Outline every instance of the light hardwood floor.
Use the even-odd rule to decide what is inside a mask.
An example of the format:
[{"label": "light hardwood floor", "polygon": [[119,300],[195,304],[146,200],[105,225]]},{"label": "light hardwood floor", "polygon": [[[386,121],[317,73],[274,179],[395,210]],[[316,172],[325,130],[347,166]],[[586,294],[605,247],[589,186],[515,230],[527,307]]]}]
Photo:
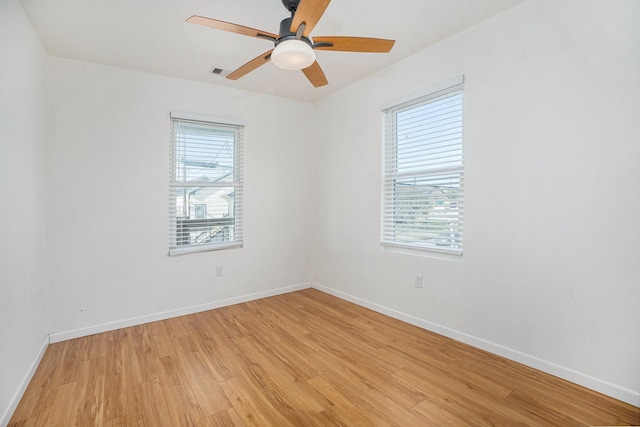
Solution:
[{"label": "light hardwood floor", "polygon": [[50,345],[8,426],[328,426],[531,425],[556,425],[560,426],[640,424],[639,409],[524,366],[368,310],[315,290],[310,289],[191,315],[66,341]]}]

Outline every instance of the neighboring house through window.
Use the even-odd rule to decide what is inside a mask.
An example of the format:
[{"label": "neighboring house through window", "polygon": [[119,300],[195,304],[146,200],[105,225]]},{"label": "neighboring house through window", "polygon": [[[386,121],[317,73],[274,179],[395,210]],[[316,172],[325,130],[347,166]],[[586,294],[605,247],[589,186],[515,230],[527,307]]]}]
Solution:
[{"label": "neighboring house through window", "polygon": [[381,242],[383,246],[461,254],[463,249],[463,202],[464,190],[463,137],[463,78],[461,77],[438,87],[424,95],[394,105],[384,110],[385,131],[384,136],[382,234]]},{"label": "neighboring house through window", "polygon": [[214,250],[242,246],[242,158],[243,124],[232,120],[212,118],[190,114],[171,112],[171,158],[169,248],[169,255],[191,252]]}]

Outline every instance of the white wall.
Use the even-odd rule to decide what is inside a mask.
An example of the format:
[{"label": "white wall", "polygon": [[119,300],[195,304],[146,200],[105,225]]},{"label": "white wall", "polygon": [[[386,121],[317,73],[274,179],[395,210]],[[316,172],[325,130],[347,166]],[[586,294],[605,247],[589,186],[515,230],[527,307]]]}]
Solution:
[{"label": "white wall", "polygon": [[32,366],[45,344],[49,330],[46,243],[46,198],[45,93],[45,75],[46,55],[33,29],[16,0],[1,0],[0,6],[0,300],[0,426],[11,412],[19,390],[26,386]]},{"label": "white wall", "polygon": [[[640,30],[640,1],[535,0],[524,3],[389,68],[320,102],[318,133],[322,142],[316,149],[314,282],[322,289],[400,317],[640,405],[640,225]],[[465,75],[465,253],[461,260],[416,256],[380,250],[379,239],[380,219],[381,105],[459,75]],[[424,289],[413,288],[413,275],[424,274]]]},{"label": "white wall", "polygon": [[[269,293],[281,288],[309,284],[310,204],[310,145],[315,139],[307,130],[314,110],[312,105],[205,84],[52,57],[48,66],[51,116],[49,143],[51,173],[49,187],[50,266],[54,319],[52,341],[112,327],[111,321],[117,326],[149,320],[161,312],[179,313],[182,309]],[[245,241],[244,248],[168,257],[169,112],[173,110],[245,120]],[[215,266],[224,266],[224,277],[215,278]]]}]

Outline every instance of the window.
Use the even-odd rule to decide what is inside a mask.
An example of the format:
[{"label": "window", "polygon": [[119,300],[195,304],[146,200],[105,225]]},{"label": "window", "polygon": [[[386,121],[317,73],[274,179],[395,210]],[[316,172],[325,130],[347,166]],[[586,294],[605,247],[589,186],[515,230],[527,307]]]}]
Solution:
[{"label": "window", "polygon": [[243,126],[238,123],[180,113],[171,113],[171,156],[169,250],[169,255],[191,252],[213,250],[242,246],[242,154]]},{"label": "window", "polygon": [[463,187],[464,179],[463,156],[463,81],[461,77],[424,96],[396,105],[384,110],[385,127],[384,142],[382,229],[382,246],[394,247],[462,254],[463,244]]}]

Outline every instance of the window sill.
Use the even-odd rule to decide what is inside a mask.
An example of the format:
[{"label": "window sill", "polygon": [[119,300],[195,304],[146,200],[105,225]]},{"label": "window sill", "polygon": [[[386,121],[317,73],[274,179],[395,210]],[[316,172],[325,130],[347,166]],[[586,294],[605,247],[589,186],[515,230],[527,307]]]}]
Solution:
[{"label": "window sill", "polygon": [[190,246],[183,248],[169,248],[169,256],[174,256],[187,254],[222,250],[228,249],[239,248],[243,247],[243,242],[242,241],[238,242],[231,242],[219,244],[210,245]]},{"label": "window sill", "polygon": [[381,249],[386,252],[398,253],[401,254],[417,256],[454,261],[462,261],[464,253],[455,251],[432,249],[434,248],[419,248],[406,245],[385,244],[387,243],[381,245]]}]

